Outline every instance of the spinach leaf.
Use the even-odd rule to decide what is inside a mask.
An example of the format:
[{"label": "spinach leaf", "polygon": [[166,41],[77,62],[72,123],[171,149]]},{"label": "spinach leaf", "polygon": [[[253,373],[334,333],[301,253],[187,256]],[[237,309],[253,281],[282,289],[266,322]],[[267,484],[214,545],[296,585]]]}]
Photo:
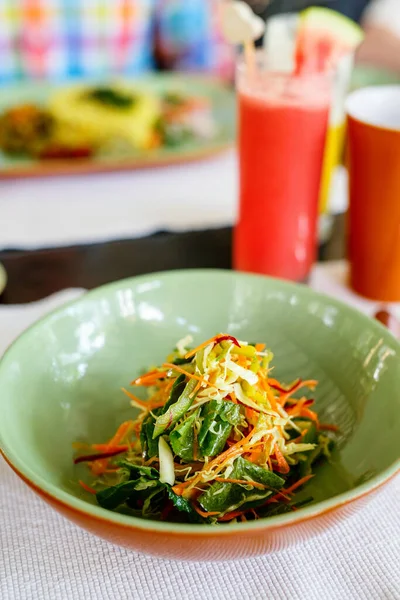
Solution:
[{"label": "spinach leaf", "polygon": [[134,491],[137,483],[136,481],[128,481],[112,486],[100,491],[96,495],[96,499],[99,505],[104,508],[111,510],[117,509],[120,505],[125,503]]},{"label": "spinach leaf", "polygon": [[97,493],[96,498],[101,507],[113,510],[124,504],[133,509],[144,508],[153,512],[155,510],[153,498],[164,490],[166,486],[159,481],[159,475],[157,471],[149,467],[132,465],[126,461],[121,461],[120,466],[130,472],[130,480],[109,487]]},{"label": "spinach leaf", "polygon": [[151,518],[160,513],[165,505],[165,485],[160,483],[160,485],[148,494],[144,501],[141,513],[143,517],[147,518]]},{"label": "spinach leaf", "polygon": [[176,403],[184,390],[186,385],[185,380],[185,374],[181,374],[175,381],[171,390],[170,396],[168,400],[162,408],[159,414],[162,414],[166,412],[170,406]]},{"label": "spinach leaf", "polygon": [[157,415],[161,413],[161,409],[154,409],[153,414],[149,413],[147,415],[143,421],[140,432],[140,440],[142,451],[146,459],[151,458],[158,455],[158,440],[154,440],[153,437],[156,419]]},{"label": "spinach leaf", "polygon": [[203,422],[199,434],[199,445],[203,456],[211,457],[217,455],[223,450],[234,425],[238,425],[240,421],[240,406],[230,401],[220,400],[212,400],[204,406],[202,412]]},{"label": "spinach leaf", "polygon": [[[162,414],[157,417],[152,438],[155,439],[177,422],[191,406],[196,396],[193,392],[197,384],[197,380],[191,379],[185,386],[177,401],[169,405],[168,409]],[[180,389],[180,385],[176,385],[176,390]]]},{"label": "spinach leaf", "polygon": [[149,479],[154,479],[159,480],[159,474],[157,470],[151,467],[133,464],[125,460],[121,460],[115,464],[120,467],[128,470],[130,474],[130,480],[136,480],[143,476]]},{"label": "spinach leaf", "polygon": [[235,462],[235,472],[236,470],[235,478],[242,479],[246,478],[269,487],[275,490],[280,489],[285,484],[285,480],[271,471],[253,463],[241,457],[238,457]]},{"label": "spinach leaf", "polygon": [[230,483],[216,482],[209,487],[199,498],[199,503],[206,511],[223,513],[230,512],[239,508],[250,508],[258,505],[266,500],[272,493],[270,490],[245,487],[242,485]]},{"label": "spinach leaf", "polygon": [[189,417],[179,425],[176,426],[169,436],[170,442],[174,453],[184,460],[188,462],[192,461],[194,458],[194,424],[197,416],[195,411],[195,413]]},{"label": "spinach leaf", "polygon": [[202,454],[207,457],[212,457],[217,455],[222,452],[231,433],[232,429],[232,425],[219,419],[215,419],[211,424],[209,429],[204,438],[203,442],[200,446]]},{"label": "spinach leaf", "polygon": [[269,489],[261,489],[240,484],[216,482],[209,487],[199,498],[199,502],[204,509],[210,512],[217,511],[222,513],[232,511],[240,507],[244,509],[257,506],[264,502],[272,493],[271,489],[278,489],[283,486],[284,480],[275,474],[240,457],[235,460],[233,470],[229,478],[234,479],[246,479],[265,485]]},{"label": "spinach leaf", "polygon": [[197,523],[204,522],[204,520],[194,509],[188,500],[174,493],[171,487],[167,486],[167,494],[169,499],[173,504],[175,508],[180,512],[185,513],[190,522]]}]

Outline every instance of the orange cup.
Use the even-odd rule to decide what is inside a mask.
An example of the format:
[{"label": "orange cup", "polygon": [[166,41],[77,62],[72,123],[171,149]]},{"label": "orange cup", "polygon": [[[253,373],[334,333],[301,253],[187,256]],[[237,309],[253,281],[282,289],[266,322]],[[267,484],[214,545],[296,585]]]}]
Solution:
[{"label": "orange cup", "polygon": [[379,86],[359,90],[350,95],[347,102],[349,178],[350,182],[349,239],[350,281],[352,287],[357,293],[372,299],[390,302],[400,301],[400,86]]}]

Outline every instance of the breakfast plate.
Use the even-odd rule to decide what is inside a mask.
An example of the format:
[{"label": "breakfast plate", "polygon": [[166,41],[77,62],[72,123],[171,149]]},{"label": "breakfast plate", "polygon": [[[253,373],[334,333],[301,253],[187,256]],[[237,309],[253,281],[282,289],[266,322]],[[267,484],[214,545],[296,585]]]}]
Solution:
[{"label": "breakfast plate", "polygon": [[41,82],[20,83],[3,89],[0,100],[0,178],[7,178],[126,170],[172,164],[202,159],[231,147],[235,139],[235,99],[233,90],[219,81],[208,76],[173,74],[153,74],[135,79],[116,79],[112,81],[88,80],[78,83],[58,85]]}]

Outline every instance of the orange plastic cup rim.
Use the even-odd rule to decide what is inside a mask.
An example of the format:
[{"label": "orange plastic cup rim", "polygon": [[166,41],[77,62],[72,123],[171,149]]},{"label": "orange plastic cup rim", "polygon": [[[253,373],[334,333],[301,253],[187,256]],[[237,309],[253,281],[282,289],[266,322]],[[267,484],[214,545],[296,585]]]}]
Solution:
[{"label": "orange plastic cup rim", "polygon": [[349,118],[379,130],[396,133],[400,133],[400,85],[384,85],[367,87],[357,90],[349,95],[346,102],[346,112]]}]

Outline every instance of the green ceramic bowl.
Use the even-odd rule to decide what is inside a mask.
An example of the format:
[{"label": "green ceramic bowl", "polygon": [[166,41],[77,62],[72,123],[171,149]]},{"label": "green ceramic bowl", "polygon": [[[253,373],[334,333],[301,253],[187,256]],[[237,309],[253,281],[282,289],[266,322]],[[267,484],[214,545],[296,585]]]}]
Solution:
[{"label": "green ceramic bowl", "polygon": [[[8,349],[0,365],[1,412],[0,437],[4,456],[17,473],[49,503],[85,528],[114,542],[157,555],[193,559],[219,559],[253,555],[275,550],[321,530],[348,512],[395,474],[398,467],[400,431],[400,345],[382,326],[344,305],[304,287],[262,277],[219,271],[180,271],[143,276],[111,284],[93,291],[44,318],[29,329]],[[226,331],[243,339],[264,341],[274,352],[277,377],[290,381],[297,377],[318,379],[320,383],[316,395],[317,409],[323,422],[336,423],[341,431],[331,463],[320,466],[304,493],[315,497],[315,504],[291,514],[253,522],[214,527],[163,523],[142,520],[104,510],[76,482],[86,474],[85,466],[73,466],[72,442],[106,440],[121,421],[132,416],[133,412],[120,390],[145,366],[162,361],[176,341],[190,332],[198,343],[220,331]]]}]

